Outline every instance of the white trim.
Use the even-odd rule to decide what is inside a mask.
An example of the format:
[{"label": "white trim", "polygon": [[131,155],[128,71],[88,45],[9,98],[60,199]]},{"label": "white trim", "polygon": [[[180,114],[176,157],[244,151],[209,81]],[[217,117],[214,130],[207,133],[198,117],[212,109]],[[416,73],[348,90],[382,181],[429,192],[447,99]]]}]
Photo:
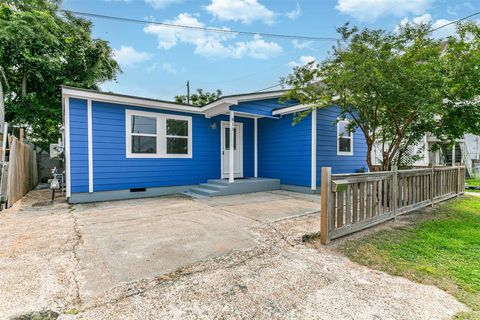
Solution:
[{"label": "white trim", "polygon": [[65,163],[66,169],[65,167],[66,174],[65,172],[66,178],[66,196],[67,198],[71,196],[71,174],[70,151],[70,116],[69,103],[70,97],[66,96],[64,100],[64,106],[65,128],[65,139],[64,143],[65,147]]},{"label": "white trim", "polygon": [[[337,144],[337,155],[342,156],[352,156],[353,154],[353,132],[350,132],[350,152],[345,152],[339,151],[339,133],[340,135],[339,128],[339,124],[343,122],[348,124],[350,123],[349,120],[339,120],[337,123],[337,132],[336,136]],[[345,138],[347,138],[346,136]]]},{"label": "white trim", "polygon": [[[192,158],[193,151],[192,148],[193,144],[192,125],[192,117],[168,114],[155,112],[139,111],[130,109],[126,109],[125,115],[126,131],[126,157],[129,158]],[[140,154],[131,152],[131,116],[134,115],[143,116],[157,119],[156,120],[157,126],[157,134],[138,134],[142,136],[151,136],[156,137],[157,153],[153,154]],[[173,137],[166,134],[166,122],[168,119],[185,120],[188,124],[188,137],[180,137],[188,139],[187,145],[188,147],[188,154],[167,154],[166,149],[167,137]]]},{"label": "white trim", "polygon": [[297,105],[289,107],[283,108],[277,110],[273,110],[272,115],[281,115],[298,112],[307,110],[311,108],[313,106],[311,105],[306,105],[300,104],[302,105]]},{"label": "white trim", "polygon": [[254,118],[254,177],[257,178],[258,176],[258,118]]},{"label": "white trim", "polygon": [[255,93],[248,94],[235,96],[230,96],[230,98],[234,97],[240,102],[252,101],[260,99],[278,98],[284,95],[284,91],[277,91],[275,92]]},{"label": "white trim", "polygon": [[92,118],[92,100],[88,98],[87,103],[87,129],[88,135],[87,133],[88,139],[88,174],[89,192],[92,193],[93,191],[93,149]]},{"label": "white trim", "polygon": [[72,88],[62,88],[62,94],[77,98],[84,99],[89,99],[117,104],[140,106],[159,109],[181,111],[191,113],[202,113],[202,108],[166,102],[159,101],[136,97],[131,97],[119,95],[103,93],[101,92],[95,92],[80,90]]},{"label": "white trim", "polygon": [[123,95],[106,93],[67,87],[62,87],[62,95],[83,99],[89,99],[117,104],[130,105],[161,109],[200,114],[205,114],[206,117],[211,117],[220,114],[225,113],[231,105],[235,105],[241,102],[272,98],[281,97],[284,93],[283,91],[260,93],[254,93],[242,95],[238,95],[226,96],[210,103],[202,107],[197,107],[186,105],[177,104],[172,102],[163,101]]},{"label": "white trim", "polygon": [[[234,132],[235,128],[234,117],[234,112],[230,110],[229,119],[229,138],[228,136],[229,142],[229,147],[230,145],[229,152],[229,183],[233,183],[234,181],[234,147],[235,143],[234,139],[235,137]],[[237,135],[238,137],[240,133],[238,131]]]},{"label": "white trim", "polygon": [[[244,178],[243,155],[243,122],[235,122],[235,125],[238,126],[238,131],[237,135],[239,140],[237,146],[239,153],[239,163],[240,173],[234,175],[234,178]],[[220,149],[221,174],[220,176],[222,180],[230,177],[224,174],[224,165],[222,157],[223,150],[225,141],[224,130],[224,126],[229,127],[229,121],[220,121],[220,136],[221,134]]]},{"label": "white trim", "polygon": [[316,184],[317,168],[317,162],[316,164],[317,158],[317,110],[318,109],[314,108],[311,114],[312,118],[311,123],[311,190],[315,191],[317,188]]}]

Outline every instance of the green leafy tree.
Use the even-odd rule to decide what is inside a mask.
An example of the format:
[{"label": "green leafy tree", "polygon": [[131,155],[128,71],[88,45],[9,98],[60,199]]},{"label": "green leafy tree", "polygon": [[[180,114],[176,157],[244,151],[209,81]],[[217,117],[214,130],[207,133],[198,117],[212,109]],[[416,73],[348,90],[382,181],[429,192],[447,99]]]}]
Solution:
[{"label": "green leafy tree", "polygon": [[[371,170],[373,165],[372,150],[375,145],[382,148],[382,168],[386,171],[395,160],[399,163],[410,146],[416,143],[427,133],[431,133],[444,140],[460,138],[466,133],[480,133],[480,108],[479,104],[480,90],[480,68],[479,27],[473,23],[459,25],[456,36],[445,39],[434,39],[430,33],[430,25],[404,25],[396,32],[389,32],[382,30],[360,29],[346,25],[338,29],[341,39],[333,49],[328,58],[320,63],[311,62],[305,66],[294,69],[293,73],[282,80],[283,84],[291,88],[286,94],[285,99],[296,99],[315,108],[319,108],[337,105],[340,109],[340,117],[351,119],[349,130],[362,130],[367,146],[366,162]],[[300,121],[310,110],[298,115],[296,121]]]},{"label": "green leafy tree", "polygon": [[30,138],[43,148],[47,147],[49,143],[58,139],[60,125],[62,120],[61,103],[61,85],[68,85],[96,89],[100,83],[109,80],[114,80],[120,69],[113,57],[112,50],[107,41],[91,38],[91,22],[60,10],[60,0],[5,0],[0,3],[0,65],[6,76],[2,80],[5,96],[6,120],[12,124],[28,127],[30,132]]},{"label": "green leafy tree", "polygon": [[[222,91],[218,89],[214,92],[203,91],[203,89],[197,89],[196,92],[191,95],[190,94],[190,99],[189,103],[195,106],[202,106],[207,104],[221,97],[222,93]],[[188,100],[187,95],[177,95],[174,100],[178,103],[188,103]]]}]

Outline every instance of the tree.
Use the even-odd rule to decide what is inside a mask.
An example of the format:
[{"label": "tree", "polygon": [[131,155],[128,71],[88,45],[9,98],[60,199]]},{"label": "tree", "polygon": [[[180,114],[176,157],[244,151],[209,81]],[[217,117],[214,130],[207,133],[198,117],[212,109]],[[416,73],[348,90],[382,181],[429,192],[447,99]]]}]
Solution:
[{"label": "tree", "polygon": [[[466,133],[480,133],[480,109],[478,97],[480,96],[480,69],[479,26],[472,23],[459,25],[457,35],[446,39],[436,39],[430,36],[430,24],[412,25],[408,24],[403,26],[396,32],[389,32],[382,30],[358,29],[347,24],[338,29],[341,39],[325,61],[318,63],[312,62],[302,67],[295,68],[293,73],[282,79],[282,83],[292,88],[285,94],[285,99],[295,99],[314,108],[319,108],[336,105],[340,108],[340,117],[350,119],[349,131],[362,130],[367,146],[366,162],[371,170],[373,166],[371,153],[375,144],[382,148],[382,169],[387,171],[393,161],[400,162],[404,153],[413,144],[417,142],[427,133],[432,133],[444,140],[460,138]],[[296,116],[298,122],[312,110],[308,111]]]},{"label": "tree", "polygon": [[[202,106],[207,104],[221,97],[222,93],[222,91],[217,89],[215,92],[209,92],[199,88],[198,90],[197,88],[196,93],[195,93],[190,96],[190,100],[189,103],[195,106]],[[188,103],[187,99],[188,100],[186,95],[177,95],[174,100],[178,103]]]},{"label": "tree", "polygon": [[68,85],[96,89],[101,82],[115,79],[117,73],[121,71],[113,56],[112,50],[107,41],[91,38],[91,22],[60,11],[60,0],[4,0],[0,5],[0,66],[4,71],[8,88],[5,92],[6,120],[13,124],[28,127],[30,132],[30,139],[43,148],[47,148],[49,143],[58,139],[60,125],[62,120],[61,105],[61,85]]}]

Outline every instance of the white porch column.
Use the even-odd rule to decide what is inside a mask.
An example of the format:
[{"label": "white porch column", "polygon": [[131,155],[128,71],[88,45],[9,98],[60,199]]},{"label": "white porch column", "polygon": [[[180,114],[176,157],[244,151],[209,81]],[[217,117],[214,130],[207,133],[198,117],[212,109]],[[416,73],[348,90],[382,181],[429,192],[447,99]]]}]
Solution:
[{"label": "white porch column", "polygon": [[454,142],[452,149],[452,166],[455,166],[455,149],[456,143]]},{"label": "white porch column", "polygon": [[312,120],[311,118],[311,190],[315,191],[317,188],[316,182],[317,170],[317,162],[316,164],[317,156],[317,110],[315,107],[311,113]]},{"label": "white porch column", "polygon": [[258,176],[258,133],[257,135],[258,129],[258,118],[254,118],[254,177],[257,178]]},{"label": "white porch column", "polygon": [[229,124],[230,128],[229,133],[229,147],[230,145],[229,152],[229,183],[234,183],[234,128],[235,130],[234,121],[234,112],[230,110],[229,117]]}]

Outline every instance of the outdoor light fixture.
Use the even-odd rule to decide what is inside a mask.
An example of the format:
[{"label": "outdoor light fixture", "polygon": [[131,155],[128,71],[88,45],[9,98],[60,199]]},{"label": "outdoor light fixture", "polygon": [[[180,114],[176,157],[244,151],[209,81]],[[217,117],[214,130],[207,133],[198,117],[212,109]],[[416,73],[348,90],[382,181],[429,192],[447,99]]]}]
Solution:
[{"label": "outdoor light fixture", "polygon": [[210,125],[210,127],[212,130],[216,130],[217,126],[216,122],[212,121]]}]

